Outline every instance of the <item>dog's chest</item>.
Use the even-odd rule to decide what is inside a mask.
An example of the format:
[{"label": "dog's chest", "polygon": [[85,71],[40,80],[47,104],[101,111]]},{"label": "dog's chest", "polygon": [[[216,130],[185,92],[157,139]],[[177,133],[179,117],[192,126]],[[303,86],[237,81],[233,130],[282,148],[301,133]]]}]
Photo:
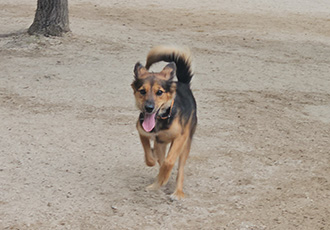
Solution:
[{"label": "dog's chest", "polygon": [[167,143],[172,141],[173,137],[173,132],[168,120],[166,119],[157,119],[155,127],[151,132],[146,132],[143,128],[141,119],[140,119],[137,126],[138,130],[141,135],[146,137],[152,140],[159,142]]}]

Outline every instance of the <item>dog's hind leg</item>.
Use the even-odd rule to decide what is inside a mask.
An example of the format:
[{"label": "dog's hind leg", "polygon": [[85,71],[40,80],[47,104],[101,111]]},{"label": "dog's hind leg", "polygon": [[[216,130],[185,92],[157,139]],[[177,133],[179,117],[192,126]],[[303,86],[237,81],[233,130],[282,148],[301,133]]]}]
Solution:
[{"label": "dog's hind leg", "polygon": [[149,165],[150,167],[154,166],[156,162],[154,157],[153,155],[153,151],[150,146],[150,142],[149,138],[148,138],[144,136],[140,135],[140,139],[144,149],[145,155],[145,161],[148,167]]}]

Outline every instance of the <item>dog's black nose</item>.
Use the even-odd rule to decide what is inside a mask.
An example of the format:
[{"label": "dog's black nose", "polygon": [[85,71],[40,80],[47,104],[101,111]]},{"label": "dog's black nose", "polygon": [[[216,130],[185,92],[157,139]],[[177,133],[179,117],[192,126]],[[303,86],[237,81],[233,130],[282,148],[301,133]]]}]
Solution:
[{"label": "dog's black nose", "polygon": [[145,106],[145,110],[147,113],[151,113],[154,109],[154,105],[152,104],[146,104]]}]

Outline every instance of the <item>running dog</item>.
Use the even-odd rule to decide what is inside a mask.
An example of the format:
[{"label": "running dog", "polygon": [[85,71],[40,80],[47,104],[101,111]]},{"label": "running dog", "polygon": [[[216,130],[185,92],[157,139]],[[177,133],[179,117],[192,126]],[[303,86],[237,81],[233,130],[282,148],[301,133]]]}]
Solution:
[{"label": "running dog", "polygon": [[[150,190],[156,190],[168,182],[172,169],[178,157],[179,158],[178,171],[176,182],[176,188],[174,192],[171,196],[171,200],[178,200],[184,197],[183,188],[184,172],[184,168],[190,149],[194,133],[197,125],[196,104],[194,97],[190,88],[190,83],[193,76],[192,67],[191,68],[192,60],[190,50],[167,46],[158,46],[149,51],[145,68],[140,62],[136,63],[134,70],[134,80],[132,84],[137,107],[141,111],[136,125],[145,154],[145,161],[148,166],[154,166],[157,161],[160,166],[158,175],[154,183],[146,188]],[[155,63],[161,61],[169,62],[161,72],[149,72],[148,69]],[[154,145],[152,149],[150,140],[154,140]],[[168,143],[170,146],[166,156],[166,151]],[[174,80],[176,76],[178,81]]]}]

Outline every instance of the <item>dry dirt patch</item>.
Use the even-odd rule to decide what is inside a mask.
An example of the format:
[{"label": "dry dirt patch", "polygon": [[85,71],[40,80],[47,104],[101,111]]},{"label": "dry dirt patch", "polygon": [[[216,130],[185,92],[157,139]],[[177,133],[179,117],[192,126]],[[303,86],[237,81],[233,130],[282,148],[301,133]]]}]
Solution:
[{"label": "dry dirt patch", "polygon": [[[305,11],[280,13],[267,9],[263,12],[258,4],[255,10],[229,10],[230,3],[224,1],[224,6],[189,1],[189,9],[156,2],[151,5],[133,5],[127,2],[79,2],[72,0],[70,5],[72,34],[62,38],[29,37],[23,33],[32,21],[34,15],[27,13],[27,9],[34,11],[34,3],[13,1],[1,3],[1,19],[5,22],[0,37],[0,214],[0,228],[5,229],[239,229],[326,229],[330,227],[330,198],[329,115],[330,97],[329,90],[330,54],[329,31],[324,29],[330,26],[326,14]],[[157,193],[146,192],[144,188],[152,182],[158,169],[145,167],[142,151],[135,128],[137,114],[130,86],[134,63],[143,61],[150,46],[164,43],[189,45],[195,54],[195,76],[192,85],[198,104],[199,125],[186,169],[185,190],[187,197],[184,201],[172,202],[168,198],[174,187],[174,178]]]}]

